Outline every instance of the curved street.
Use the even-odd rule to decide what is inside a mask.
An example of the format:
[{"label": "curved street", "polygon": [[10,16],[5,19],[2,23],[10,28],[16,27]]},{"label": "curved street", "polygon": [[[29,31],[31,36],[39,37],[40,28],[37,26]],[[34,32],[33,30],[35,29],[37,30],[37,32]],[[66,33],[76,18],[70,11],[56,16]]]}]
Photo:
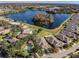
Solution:
[{"label": "curved street", "polygon": [[42,57],[45,58],[49,58],[47,57],[54,58],[60,58],[66,56],[71,53],[75,51],[75,50],[79,48],[79,43],[75,45],[71,48],[67,50],[54,54],[48,54]]}]

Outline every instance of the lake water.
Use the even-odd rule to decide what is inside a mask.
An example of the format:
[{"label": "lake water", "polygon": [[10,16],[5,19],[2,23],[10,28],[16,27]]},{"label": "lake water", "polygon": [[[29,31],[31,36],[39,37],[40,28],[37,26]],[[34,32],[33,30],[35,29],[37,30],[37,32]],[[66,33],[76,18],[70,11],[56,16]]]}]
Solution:
[{"label": "lake water", "polygon": [[[32,21],[34,15],[37,14],[49,14],[43,11],[36,11],[30,10],[26,10],[26,11],[12,14],[7,14],[6,16],[16,21],[23,21],[30,24],[34,24]],[[51,28],[56,28],[57,27],[63,22],[71,15],[69,14],[52,14],[53,17],[54,15],[54,22],[52,23]]]}]

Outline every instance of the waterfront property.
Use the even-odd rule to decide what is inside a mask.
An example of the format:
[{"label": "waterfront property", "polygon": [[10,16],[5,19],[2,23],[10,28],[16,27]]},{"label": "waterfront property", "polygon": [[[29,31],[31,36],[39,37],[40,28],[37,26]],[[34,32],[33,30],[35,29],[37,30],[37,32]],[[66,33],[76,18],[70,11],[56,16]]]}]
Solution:
[{"label": "waterfront property", "polygon": [[[65,9],[64,9],[61,7],[56,7],[58,6],[52,7],[50,5],[50,7],[45,5],[45,10],[40,9],[44,7],[42,7],[40,6],[35,9],[34,6],[28,6],[27,5],[28,9],[26,7],[20,6],[27,9],[21,10],[19,8],[21,7],[15,7],[17,6],[13,5],[14,9],[18,9],[16,11],[20,11],[16,13],[11,13],[0,15],[0,48],[1,48],[0,54],[3,54],[5,58],[6,57],[22,57],[26,58],[27,56],[27,58],[32,57],[32,58],[37,57],[63,57],[73,52],[77,49],[79,48],[79,24],[78,26],[79,22],[79,13],[73,14],[69,11],[73,9],[71,9],[67,7],[69,9],[67,10],[65,5]],[[34,24],[33,19],[33,18],[37,13],[37,17],[35,17],[36,21],[38,17],[38,20],[40,20],[41,20],[40,25],[45,25],[49,24],[49,22],[51,23],[49,27],[50,28],[39,26],[39,25]],[[11,9],[7,9],[8,7],[7,8],[3,8],[4,12],[6,9],[9,10]],[[51,13],[47,12],[46,9],[50,9],[49,10]],[[62,11],[62,13],[57,13],[61,11]],[[4,49],[3,51],[1,50],[3,48]],[[74,11],[75,12],[76,12],[75,8]],[[50,21],[52,20],[54,19],[54,21]],[[64,10],[65,14],[63,12]],[[52,13],[53,11],[55,13]],[[55,18],[50,18],[53,17]],[[37,24],[40,22],[38,21],[38,23]],[[17,5],[19,5],[18,3]],[[66,13],[67,12],[69,13]]]},{"label": "waterfront property", "polygon": [[50,48],[49,47],[49,46],[45,39],[42,37],[43,38],[38,38],[36,39],[36,43],[44,49]]},{"label": "waterfront property", "polygon": [[9,33],[11,29],[10,28],[8,29],[3,28],[5,27],[0,27],[0,34],[5,34]]},{"label": "waterfront property", "polygon": [[19,28],[20,26],[21,30],[19,34],[18,33],[17,38],[20,38],[18,39],[26,37],[27,35],[32,34],[32,30],[25,25],[20,25]]},{"label": "waterfront property", "polygon": [[65,43],[71,42],[69,41],[70,39],[68,37],[62,34],[60,34],[56,36],[58,40],[60,40]]},{"label": "waterfront property", "polygon": [[45,36],[45,38],[51,45],[55,44],[55,46],[60,47],[64,45],[64,43],[56,38],[56,37],[52,35],[47,35],[49,36]]}]

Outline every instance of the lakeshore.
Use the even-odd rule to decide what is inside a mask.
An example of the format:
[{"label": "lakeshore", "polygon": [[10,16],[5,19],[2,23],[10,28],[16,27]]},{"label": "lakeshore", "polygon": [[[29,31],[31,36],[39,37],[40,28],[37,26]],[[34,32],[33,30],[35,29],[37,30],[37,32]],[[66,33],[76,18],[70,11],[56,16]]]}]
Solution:
[{"label": "lakeshore", "polygon": [[[1,13],[0,11],[0,57],[5,58],[5,57],[10,58],[10,57],[13,58],[19,58],[17,57],[24,58],[62,58],[67,56],[72,57],[69,55],[73,53],[78,49],[79,49],[79,19],[79,9],[77,5],[60,5],[44,4],[25,4],[27,3],[19,4],[15,3],[17,4],[12,3],[14,4],[1,4],[0,9]],[[55,19],[53,20],[55,21],[51,22],[51,26],[47,28],[46,25],[45,27],[43,26],[39,26],[42,24],[45,25],[50,24],[49,23],[50,21],[48,20],[52,20]],[[33,19],[35,19],[37,20],[38,17],[39,23],[40,25],[38,25],[34,24]],[[36,17],[34,18],[33,17],[36,15]],[[51,18],[49,17],[53,17],[53,19]],[[41,13],[41,17],[40,15]]]},{"label": "lakeshore", "polygon": [[[64,28],[64,24],[69,21],[70,18],[75,14],[72,14],[69,18],[67,18],[68,19],[63,22],[61,25],[54,29],[46,29],[47,28],[39,27],[35,25],[32,25],[27,23],[24,23],[24,24],[26,24],[26,26],[29,26],[30,27],[33,28],[34,31],[34,27],[35,29],[41,28],[43,30],[40,33],[37,34],[37,36],[42,36],[43,37],[51,34],[55,35],[61,32],[63,29]],[[1,20],[8,21],[10,24],[17,24],[17,25],[20,25],[20,22],[18,21],[17,22],[10,18],[6,18],[7,17],[1,16],[2,17]],[[8,20],[5,20],[8,19]],[[23,23],[23,22],[22,23]]]}]

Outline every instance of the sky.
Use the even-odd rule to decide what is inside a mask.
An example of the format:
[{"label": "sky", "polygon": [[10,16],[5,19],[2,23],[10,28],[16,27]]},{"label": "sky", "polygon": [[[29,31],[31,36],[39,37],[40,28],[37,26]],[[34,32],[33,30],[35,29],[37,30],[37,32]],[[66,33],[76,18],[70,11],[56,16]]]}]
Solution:
[{"label": "sky", "polygon": [[21,1],[23,0],[19,1],[15,0],[17,1],[0,1],[0,3],[55,3],[62,4],[60,3],[65,4],[79,4],[79,1]]}]

